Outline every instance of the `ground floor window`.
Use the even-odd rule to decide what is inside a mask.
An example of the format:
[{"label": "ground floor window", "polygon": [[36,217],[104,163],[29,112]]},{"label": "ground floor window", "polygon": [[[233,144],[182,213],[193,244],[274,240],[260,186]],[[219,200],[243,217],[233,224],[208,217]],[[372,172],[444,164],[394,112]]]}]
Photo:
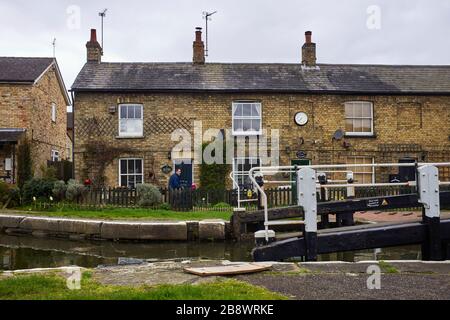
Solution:
[{"label": "ground floor window", "polygon": [[252,184],[249,178],[248,173],[251,168],[260,166],[260,159],[256,158],[234,158],[233,165],[234,179],[238,184],[241,189],[246,188],[250,189],[253,188]]},{"label": "ground floor window", "polygon": [[[360,183],[367,184],[375,182],[375,174],[374,167],[368,166],[366,167],[349,167],[346,169],[353,171],[354,179],[355,183]],[[349,156],[346,160],[346,164],[374,164],[374,157],[356,156]]]},{"label": "ground floor window", "polygon": [[59,151],[55,150],[52,150],[51,153],[51,161],[55,162],[60,160],[60,158]]},{"label": "ground floor window", "polygon": [[135,188],[139,184],[143,184],[143,160],[136,158],[128,158],[124,159],[120,159],[119,164],[119,183],[121,187]]}]

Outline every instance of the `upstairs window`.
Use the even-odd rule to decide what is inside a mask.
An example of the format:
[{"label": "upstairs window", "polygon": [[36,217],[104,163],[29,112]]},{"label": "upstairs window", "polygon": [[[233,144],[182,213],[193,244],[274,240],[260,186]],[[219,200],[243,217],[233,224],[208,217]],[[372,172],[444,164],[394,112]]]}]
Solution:
[{"label": "upstairs window", "polygon": [[54,103],[52,103],[51,108],[51,116],[52,122],[56,122],[56,104]]},{"label": "upstairs window", "polygon": [[358,101],[344,103],[345,105],[346,135],[363,136],[369,136],[373,135],[373,106],[372,102]]},{"label": "upstairs window", "polygon": [[234,102],[232,109],[232,117],[233,135],[258,135],[262,134],[262,124],[261,107],[261,103],[257,102]]},{"label": "upstairs window", "polygon": [[119,106],[119,137],[143,137],[143,106],[138,104],[124,104]]}]

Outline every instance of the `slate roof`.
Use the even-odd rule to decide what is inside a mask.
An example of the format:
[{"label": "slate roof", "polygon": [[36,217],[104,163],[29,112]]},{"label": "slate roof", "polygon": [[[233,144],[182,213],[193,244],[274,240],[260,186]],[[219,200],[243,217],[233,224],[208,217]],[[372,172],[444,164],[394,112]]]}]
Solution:
[{"label": "slate roof", "polygon": [[450,94],[450,66],[369,65],[319,64],[317,69],[308,69],[302,68],[301,64],[262,64],[240,63],[207,63],[203,65],[195,65],[188,63],[86,63],[78,75],[72,87],[72,91],[213,91],[258,92],[350,93],[422,94]]},{"label": "slate roof", "polygon": [[54,58],[34,58],[12,57],[0,57],[0,83],[18,82],[31,83],[35,82],[44,71],[54,62]]}]

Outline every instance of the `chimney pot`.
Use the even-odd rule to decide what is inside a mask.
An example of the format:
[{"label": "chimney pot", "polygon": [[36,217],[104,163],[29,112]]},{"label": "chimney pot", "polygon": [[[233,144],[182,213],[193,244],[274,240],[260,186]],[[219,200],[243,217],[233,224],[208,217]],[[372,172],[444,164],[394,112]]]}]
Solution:
[{"label": "chimney pot", "polygon": [[96,29],[91,29],[90,42],[97,42],[97,38]]},{"label": "chimney pot", "polygon": [[204,64],[205,62],[205,52],[204,43],[202,40],[202,28],[200,27],[196,27],[195,36],[195,40],[193,44],[193,63],[196,64]]},{"label": "chimney pot", "polygon": [[306,41],[305,42],[309,44],[309,43],[313,42],[311,41],[312,37],[312,32],[310,31],[306,31],[305,34]]},{"label": "chimney pot", "polygon": [[87,53],[87,61],[90,62],[95,62],[100,63],[101,61],[101,56],[103,55],[103,51],[101,46],[98,42],[97,40],[96,29],[91,29],[90,32],[90,40],[86,43]]},{"label": "chimney pot", "polygon": [[302,63],[304,66],[311,67],[315,67],[316,65],[316,44],[312,42],[312,32],[310,31],[306,31],[305,34],[305,42],[302,47]]}]

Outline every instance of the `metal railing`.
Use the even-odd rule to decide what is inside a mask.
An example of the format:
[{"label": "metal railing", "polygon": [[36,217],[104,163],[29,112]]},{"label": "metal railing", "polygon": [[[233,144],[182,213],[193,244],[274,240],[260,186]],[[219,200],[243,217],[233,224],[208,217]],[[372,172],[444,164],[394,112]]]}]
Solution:
[{"label": "metal railing", "polygon": [[[416,167],[416,168],[427,165],[438,167],[446,167],[450,166],[450,162],[444,162],[442,163],[383,163],[361,164],[338,164],[316,165],[308,165],[300,166],[296,165],[284,166],[255,167],[250,169],[248,173],[249,178],[260,194],[261,202],[263,207],[265,220],[264,224],[265,228],[266,241],[269,241],[269,225],[267,196],[262,187],[257,182],[255,178],[256,171],[260,174],[271,172],[272,173],[277,173],[284,170],[289,170],[287,172],[296,172],[300,169],[306,168],[317,169],[328,169],[332,168],[341,169],[367,167]],[[346,184],[316,185],[316,189],[324,188],[361,187],[393,186],[416,186],[416,181],[408,181],[410,182],[388,183],[364,183],[360,184],[348,183]],[[450,182],[439,182],[439,185],[449,185]],[[316,173],[316,183],[317,181],[317,171]]]}]

